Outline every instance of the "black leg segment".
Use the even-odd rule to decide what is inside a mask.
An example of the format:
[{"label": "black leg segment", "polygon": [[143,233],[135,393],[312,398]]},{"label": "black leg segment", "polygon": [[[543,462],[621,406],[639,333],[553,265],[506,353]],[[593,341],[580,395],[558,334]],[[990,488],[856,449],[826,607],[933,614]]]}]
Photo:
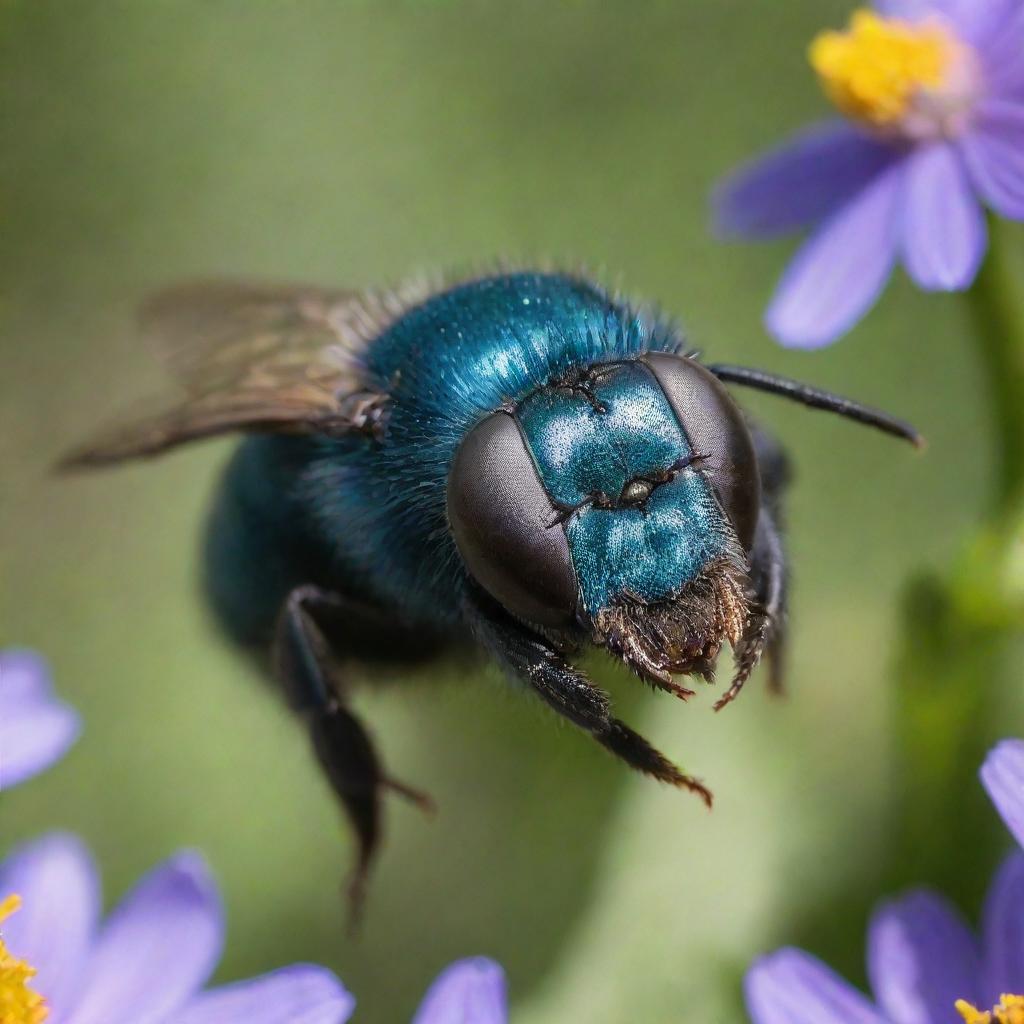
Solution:
[{"label": "black leg segment", "polygon": [[751,623],[741,646],[736,652],[736,674],[729,689],[715,705],[715,711],[720,710],[736,698],[764,654],[768,657],[769,690],[779,694],[783,687],[786,609],[788,582],[788,572],[780,522],[784,495],[792,476],[791,468],[785,451],[773,437],[758,426],[750,424],[762,487],[762,503],[750,557],[750,576],[754,599],[751,605]]},{"label": "black leg segment", "polygon": [[783,540],[777,524],[770,513],[763,511],[752,558],[753,562],[752,575],[756,593],[764,618],[763,637],[762,641],[768,658],[769,688],[773,693],[781,694],[784,688],[788,571]]},{"label": "black leg segment", "polygon": [[619,720],[611,716],[609,697],[570,664],[544,639],[509,617],[498,608],[485,605],[483,600],[470,599],[466,606],[467,618],[476,638],[510,676],[525,683],[554,710],[590,734],[603,746],[633,768],[659,780],[695,792],[710,808],[713,795],[700,781],[682,772],[644,739]]},{"label": "black leg segment", "polygon": [[782,538],[767,507],[761,509],[754,546],[751,553],[751,580],[754,591],[754,600],[751,605],[751,627],[745,635],[743,643],[736,653],[736,673],[730,687],[713,707],[718,712],[736,698],[765,653],[769,663],[769,689],[775,693],[781,693],[783,686],[784,627],[786,606],[787,576]]},{"label": "black leg segment", "polygon": [[368,874],[381,838],[381,792],[389,787],[425,807],[431,806],[428,796],[388,778],[366,730],[348,706],[348,691],[329,640],[330,622],[346,612],[344,599],[309,585],[292,590],[278,621],[274,649],[275,672],[293,709],[304,718],[319,762],[356,833],[359,854],[347,891],[354,916],[360,909]]}]

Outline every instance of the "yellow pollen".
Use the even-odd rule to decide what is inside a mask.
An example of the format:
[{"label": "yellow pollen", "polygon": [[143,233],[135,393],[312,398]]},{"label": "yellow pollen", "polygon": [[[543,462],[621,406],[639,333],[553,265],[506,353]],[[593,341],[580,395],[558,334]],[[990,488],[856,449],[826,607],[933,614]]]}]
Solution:
[{"label": "yellow pollen", "polygon": [[[13,957],[0,937],[0,1024],[39,1024],[47,1018],[49,1012],[44,1004],[43,997],[28,987],[28,983],[37,972],[26,963]],[[0,923],[20,908],[21,902],[17,895],[11,895],[0,902]]]},{"label": "yellow pollen", "polygon": [[844,114],[879,128],[890,128],[898,124],[910,110],[912,102],[918,94],[941,87],[961,48],[960,42],[936,20],[913,24],[898,19],[884,18],[866,9],[859,9],[852,15],[848,31],[824,31],[814,39],[809,50],[809,58],[827,95]]},{"label": "yellow pollen", "polygon": [[956,1002],[955,1007],[962,1017],[966,1024],[1024,1024],[1024,997],[1014,995],[1002,994],[999,1005],[988,1011],[979,1011],[973,1005],[961,999]]}]

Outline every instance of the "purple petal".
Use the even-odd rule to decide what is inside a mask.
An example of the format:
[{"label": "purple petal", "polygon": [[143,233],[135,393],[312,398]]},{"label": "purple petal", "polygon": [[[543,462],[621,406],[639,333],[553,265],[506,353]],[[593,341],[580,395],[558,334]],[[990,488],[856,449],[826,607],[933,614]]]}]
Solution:
[{"label": "purple petal", "polygon": [[13,892],[22,898],[22,907],[2,924],[4,938],[14,955],[25,960],[38,970],[32,986],[45,995],[53,1015],[49,1020],[54,1024],[71,1006],[80,981],[99,915],[100,887],[94,864],[86,848],[76,837],[62,834],[54,834],[17,849],[0,868],[0,900]]},{"label": "purple petal", "polygon": [[944,143],[922,148],[908,159],[903,212],[903,256],[909,275],[925,290],[959,290],[968,287],[975,277],[987,248],[987,228],[982,210],[975,196],[959,156],[954,148]]},{"label": "purple petal", "polygon": [[903,175],[902,161],[881,174],[829,219],[801,249],[784,275],[766,315],[767,328],[787,346],[807,348],[820,347],[834,340],[859,320],[879,295],[891,272],[895,260],[899,231],[897,206]]},{"label": "purple petal", "polygon": [[879,1006],[895,1024],[953,1024],[958,1018],[954,1009],[955,1000],[963,998],[980,1005],[983,998],[980,963],[974,937],[954,909],[938,896],[925,892],[917,892],[883,906],[876,912],[870,927],[868,945],[868,967],[871,984]]},{"label": "purple petal", "polygon": [[961,39],[976,43],[984,40],[1005,20],[1018,0],[941,0],[937,0],[936,7],[938,13],[945,16],[957,31]]},{"label": "purple petal", "polygon": [[875,7],[883,15],[912,21],[937,16],[945,18],[952,26],[960,38],[976,44],[982,43],[992,35],[1013,10],[1019,0],[876,0]]},{"label": "purple petal", "polygon": [[1007,98],[1024,90],[1024,4],[1019,0],[1001,0],[999,16],[992,19],[992,28],[979,43],[986,88],[989,96],[995,98]]},{"label": "purple petal", "polygon": [[986,203],[998,213],[1012,219],[1024,219],[1024,104],[1005,101],[990,101],[979,105],[972,129],[959,143],[969,173],[976,189]]},{"label": "purple petal", "polygon": [[815,126],[797,136],[786,144],[734,173],[718,187],[713,200],[716,226],[721,233],[731,236],[769,237],[812,226],[835,210],[858,192],[896,158],[893,149],[870,139],[840,120]]},{"label": "purple petal", "polygon": [[783,949],[756,962],[746,975],[744,986],[747,1007],[754,1024],[885,1024],[884,1020],[864,996],[815,958],[797,949]]},{"label": "purple petal", "polygon": [[1001,741],[988,755],[980,772],[983,784],[1000,814],[1019,843],[1024,847],[1024,740],[1014,739]]},{"label": "purple petal", "polygon": [[350,1018],[356,1001],[333,974],[325,968],[309,965],[295,965],[263,976],[203,993],[173,1016],[173,1024],[342,1024]]},{"label": "purple petal", "polygon": [[73,743],[79,732],[79,720],[72,710],[53,696],[48,667],[39,655],[29,651],[9,650],[0,652],[0,790],[11,787],[35,775],[60,758]]},{"label": "purple petal", "polygon": [[999,32],[1001,28],[1012,15],[1020,0],[935,0],[935,13],[946,18],[961,39],[976,45],[982,45],[995,34]]},{"label": "purple petal", "polygon": [[505,978],[502,968],[495,962],[483,957],[476,957],[455,962],[443,971],[433,982],[413,1019],[413,1024],[504,1024],[507,1020],[507,1004]]},{"label": "purple petal", "polygon": [[202,986],[219,960],[223,934],[222,912],[215,886],[203,861],[195,854],[180,854],[145,877],[108,920],[87,966],[87,980],[72,1020],[73,1024],[110,1024],[114,1021],[129,1021],[133,1024],[150,1024],[164,1019],[193,996]]},{"label": "purple petal", "polygon": [[984,915],[985,975],[985,990],[983,1001],[985,1005],[994,1003],[1002,993],[1020,993],[1024,980],[1024,855],[1016,853],[1007,860],[997,874],[990,888]]},{"label": "purple petal", "polygon": [[910,20],[916,20],[934,13],[937,0],[875,0],[874,6],[878,13],[886,17],[899,18]]},{"label": "purple petal", "polygon": [[50,671],[46,660],[36,652],[29,649],[9,648],[0,651],[0,691],[3,695],[5,704],[13,705],[47,699],[51,693]]}]

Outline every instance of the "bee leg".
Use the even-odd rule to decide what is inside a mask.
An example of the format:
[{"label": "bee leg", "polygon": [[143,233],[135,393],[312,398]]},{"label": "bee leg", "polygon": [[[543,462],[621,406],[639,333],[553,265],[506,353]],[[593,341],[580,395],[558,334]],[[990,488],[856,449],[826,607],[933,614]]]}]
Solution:
[{"label": "bee leg", "polygon": [[594,737],[601,745],[635,769],[662,781],[695,793],[710,807],[713,795],[700,781],[684,773],[639,735],[622,722],[611,716],[609,696],[566,661],[548,642],[496,608],[484,608],[477,601],[470,601],[466,608],[469,624],[476,638],[510,676],[525,683],[555,711]]},{"label": "bee leg", "polygon": [[763,429],[753,428],[752,435],[761,477],[764,500],[752,555],[755,590],[769,624],[768,633],[764,641],[769,665],[769,690],[777,695],[783,693],[785,666],[785,625],[788,591],[788,571],[783,533],[783,500],[793,475],[789,457],[780,443]]},{"label": "bee leg", "polygon": [[792,479],[792,467],[788,454],[775,437],[759,426],[751,424],[750,429],[762,486],[763,503],[777,518],[782,498]]},{"label": "bee leg", "polygon": [[346,601],[338,596],[311,586],[303,586],[291,591],[278,621],[273,652],[276,673],[294,710],[305,719],[315,753],[356,834],[358,849],[357,861],[347,891],[354,918],[358,915],[365,891],[366,880],[380,840],[381,790],[389,787],[424,806],[430,806],[430,797],[388,778],[367,731],[348,706],[348,691],[328,639],[331,619],[345,612]]},{"label": "bee leg", "polygon": [[769,690],[775,694],[781,694],[783,687],[784,622],[785,618],[787,574],[784,550],[780,534],[768,509],[761,509],[751,556],[751,577],[754,593],[749,624],[736,651],[736,673],[729,688],[713,707],[717,712],[734,700],[759,662],[763,653],[767,655],[769,670]]},{"label": "bee leg", "polygon": [[766,649],[769,671],[768,681],[770,692],[780,696],[784,689],[785,655],[785,622],[787,606],[788,577],[784,546],[780,532],[768,512],[762,512],[761,517],[764,530],[765,544],[759,555],[760,564],[755,566],[755,576],[760,578],[758,593],[768,625],[764,642]]},{"label": "bee leg", "polygon": [[773,436],[755,424],[750,425],[762,488],[762,504],[750,558],[755,602],[749,627],[737,655],[736,675],[729,689],[714,707],[719,711],[736,697],[765,652],[769,663],[769,690],[778,695],[783,689],[785,636],[784,632],[788,577],[781,527],[783,498],[792,478],[791,464],[785,449]]}]

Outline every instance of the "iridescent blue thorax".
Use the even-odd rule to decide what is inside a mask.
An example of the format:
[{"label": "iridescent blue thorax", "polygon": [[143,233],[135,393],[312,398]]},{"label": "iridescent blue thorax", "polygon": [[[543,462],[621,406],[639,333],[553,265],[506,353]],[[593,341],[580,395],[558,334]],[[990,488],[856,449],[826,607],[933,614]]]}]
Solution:
[{"label": "iridescent blue thorax", "polygon": [[344,535],[337,542],[337,558],[346,571],[367,581],[380,598],[432,619],[455,605],[467,578],[450,534],[445,505],[447,478],[456,449],[475,424],[501,407],[516,404],[568,369],[629,358],[649,350],[676,351],[680,342],[670,327],[631,310],[594,285],[564,274],[517,273],[472,281],[443,292],[404,314],[367,348],[364,358],[369,383],[391,396],[386,431],[381,443],[314,442],[318,455],[306,478],[325,530],[344,522]]},{"label": "iridescent blue thorax", "polygon": [[659,484],[641,506],[602,507],[600,502],[617,501],[630,481],[659,478],[693,453],[684,431],[653,374],[643,363],[630,362],[608,367],[597,380],[590,396],[549,388],[541,389],[519,406],[517,416],[545,489],[554,502],[573,511],[564,524],[585,610],[593,614],[625,591],[648,601],[669,597],[726,548],[721,511],[705,481],[696,472],[685,472]]}]

